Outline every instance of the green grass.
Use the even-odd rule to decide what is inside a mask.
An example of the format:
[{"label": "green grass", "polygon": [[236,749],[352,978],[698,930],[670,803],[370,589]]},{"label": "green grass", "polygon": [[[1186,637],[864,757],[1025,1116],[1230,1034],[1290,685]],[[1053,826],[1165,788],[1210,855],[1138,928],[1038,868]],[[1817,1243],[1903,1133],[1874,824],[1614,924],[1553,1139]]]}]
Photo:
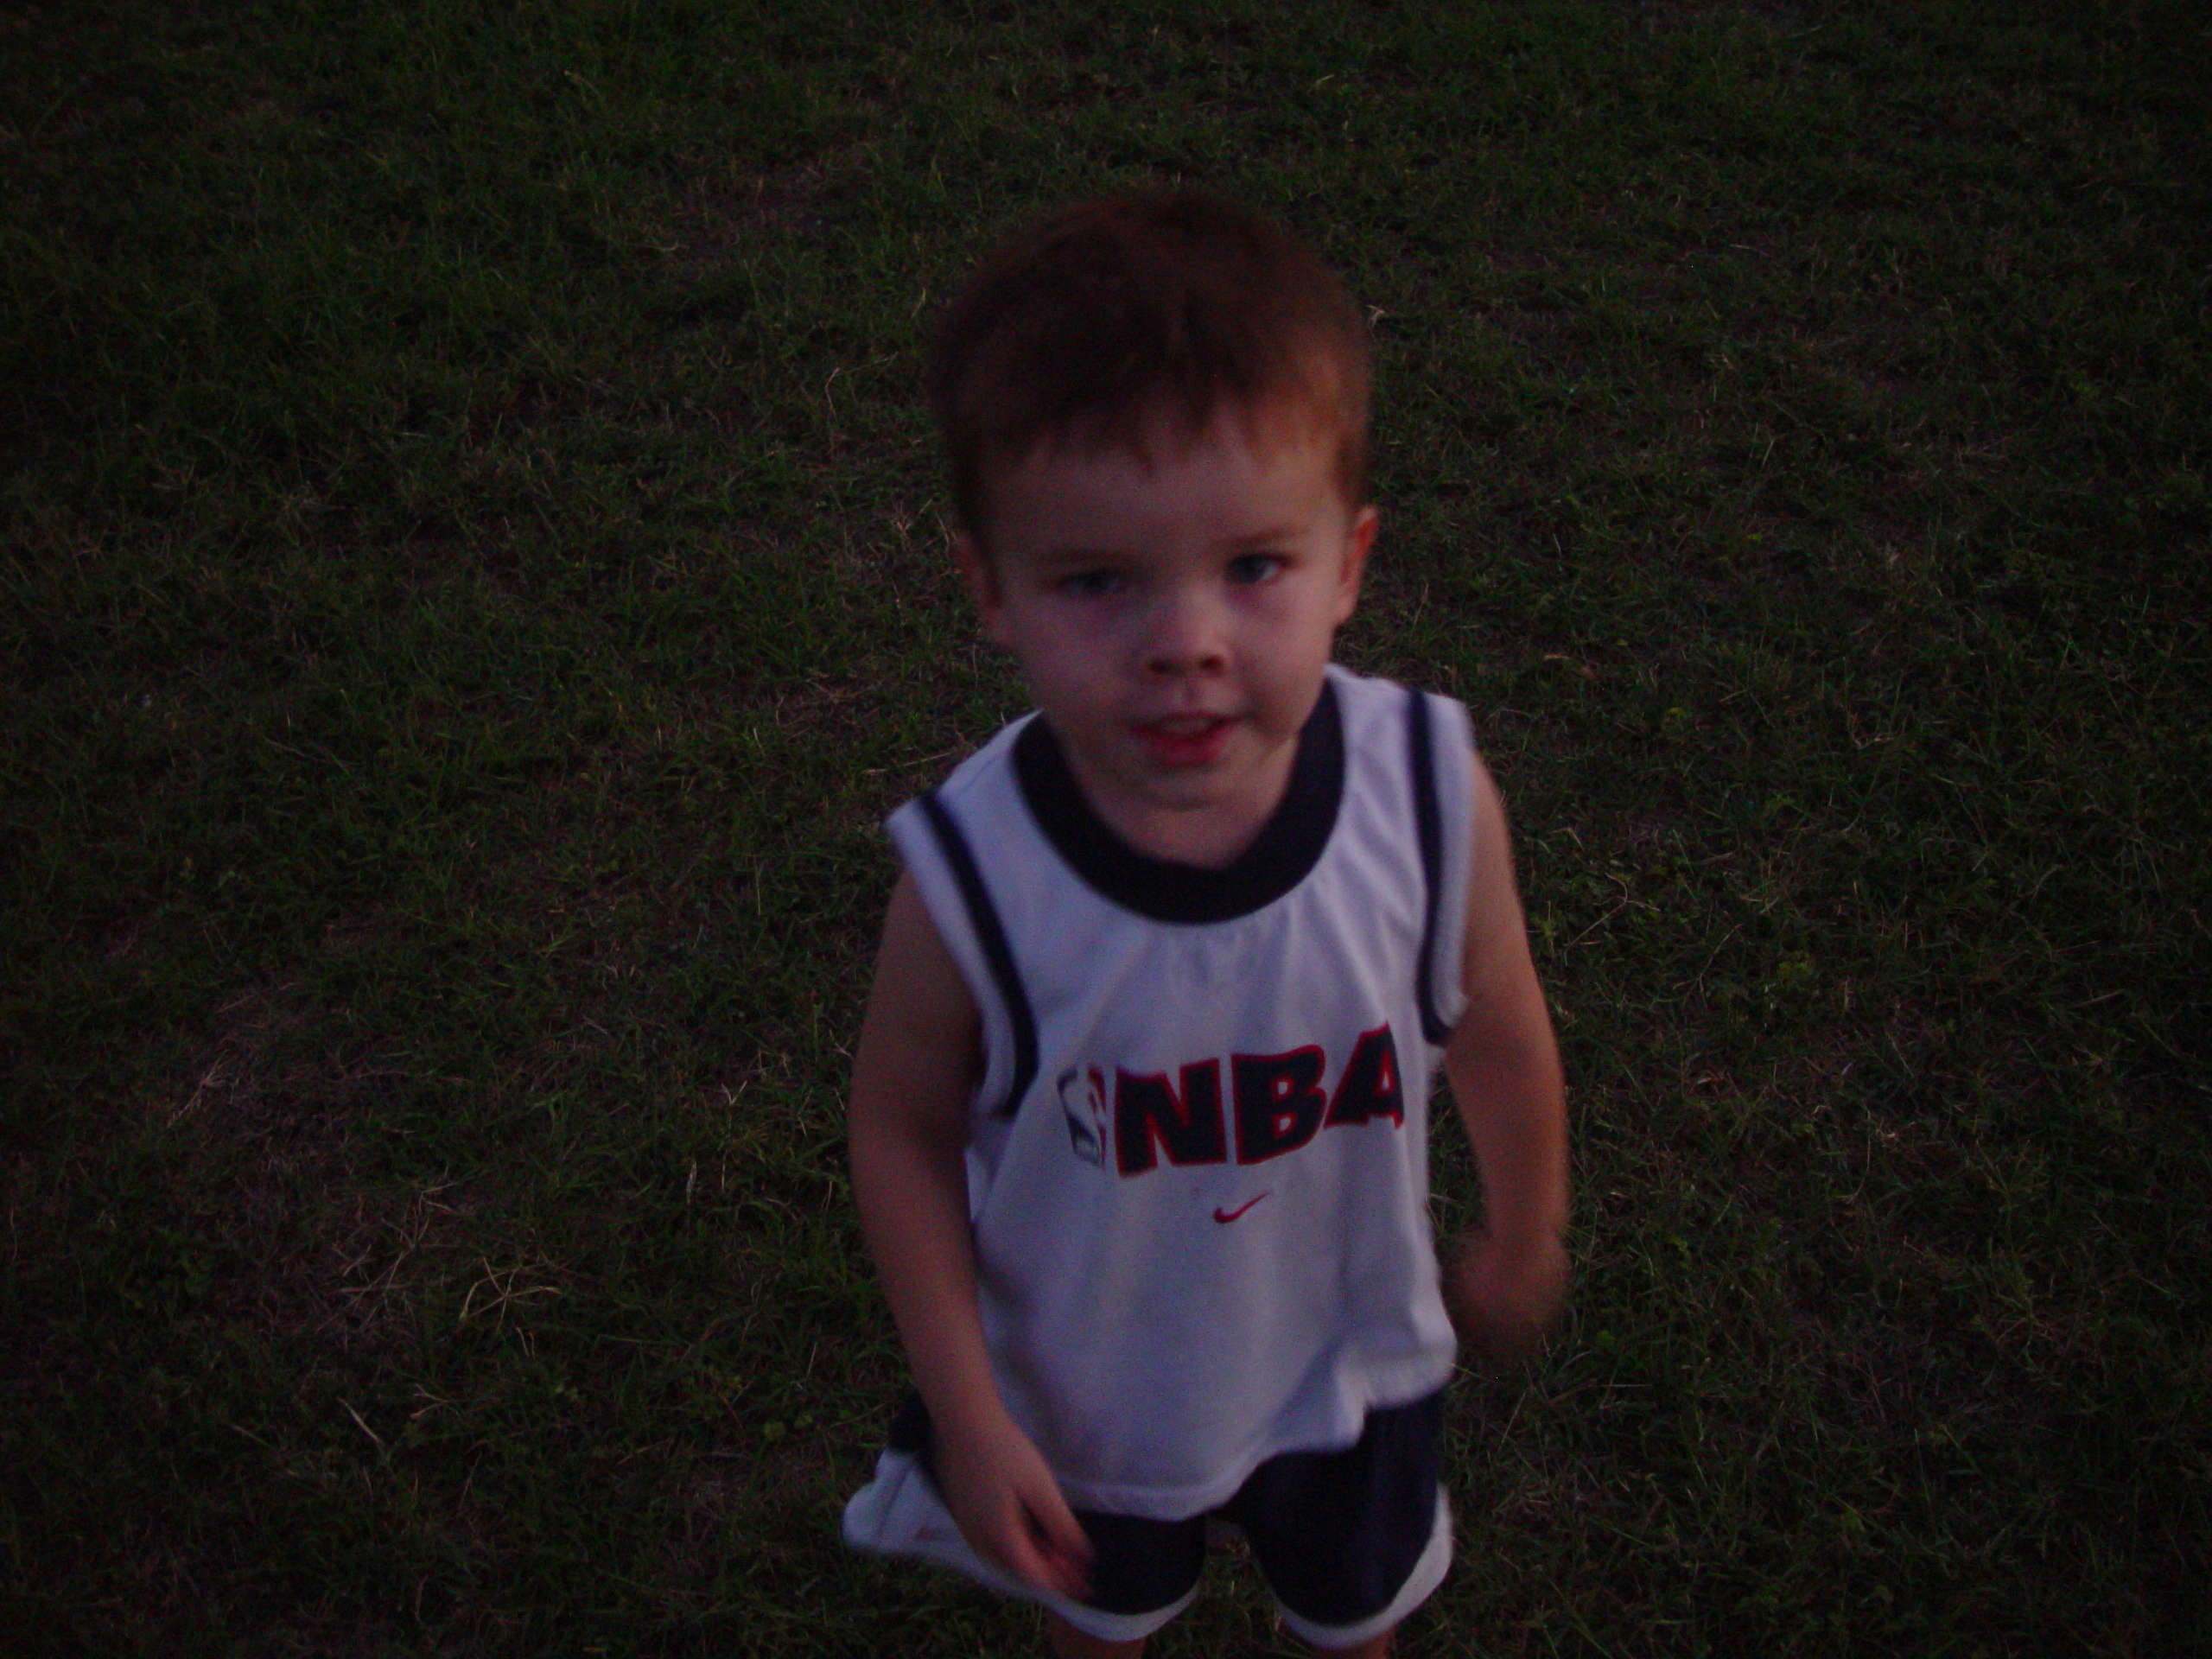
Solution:
[{"label": "green grass", "polygon": [[[1379,317],[1378,567],[1345,658],[1465,696],[1516,817],[1531,920],[1567,1051],[1579,1154],[1578,1294],[1552,1354],[1520,1382],[1464,1384],[1451,1416],[1460,1562],[1402,1645],[1418,1654],[2176,1654],[2212,1641],[2207,808],[2212,33],[2182,3],[1149,5],[268,4],[22,8],[0,21],[0,1616],[28,1652],[947,1654],[1025,1651],[1033,1624],[949,1580],[844,1554],[834,1522],[876,1449],[901,1366],[850,1216],[841,1094],[889,861],[878,820],[1021,705],[1005,665],[979,650],[944,554],[944,501],[916,389],[918,322],[996,233],[1109,182],[1183,178],[1233,192],[1313,236]],[[1234,1571],[1159,1650],[1287,1652]],[[1470,1171],[1440,1135],[1440,1215],[1465,1217]]]}]

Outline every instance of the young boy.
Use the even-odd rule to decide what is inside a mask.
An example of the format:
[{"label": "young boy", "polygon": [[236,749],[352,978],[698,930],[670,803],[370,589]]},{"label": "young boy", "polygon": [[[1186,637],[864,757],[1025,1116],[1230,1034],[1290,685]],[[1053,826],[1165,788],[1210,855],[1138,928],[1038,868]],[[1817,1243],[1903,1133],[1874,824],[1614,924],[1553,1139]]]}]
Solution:
[{"label": "young boy", "polygon": [[[1378,516],[1363,499],[1370,345],[1357,309],[1311,253],[1239,209],[1187,194],[1111,199],[1073,208],[1001,249],[950,302],[933,343],[930,393],[950,454],[961,529],[954,550],[988,638],[1017,658],[1038,706],[890,821],[906,869],[892,896],[851,1088],[854,1189],[918,1390],[843,1526],[855,1546],[942,1561],[1045,1606],[1058,1654],[1133,1654],[1192,1597],[1211,1516],[1241,1527],[1291,1627],[1322,1651],[1376,1654],[1445,1573],[1451,1529],[1438,1478],[1440,1403],[1459,1330],[1493,1361],[1533,1349],[1566,1286],[1567,1141],[1557,1052],[1527,945],[1502,810],[1458,706],[1332,665],[1333,632],[1352,612]],[[1478,1158],[1486,1219],[1440,1274],[1427,1209],[1427,1098],[1440,1057]]]}]

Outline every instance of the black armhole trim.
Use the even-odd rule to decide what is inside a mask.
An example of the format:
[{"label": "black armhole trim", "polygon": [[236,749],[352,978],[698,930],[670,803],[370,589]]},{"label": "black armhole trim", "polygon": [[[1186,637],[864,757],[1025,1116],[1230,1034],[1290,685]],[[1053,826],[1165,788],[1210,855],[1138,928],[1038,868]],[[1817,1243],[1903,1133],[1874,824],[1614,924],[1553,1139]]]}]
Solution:
[{"label": "black armhole trim", "polygon": [[1449,1038],[1452,1027],[1439,1015],[1433,968],[1442,885],[1442,833],[1427,699],[1419,690],[1408,692],[1408,750],[1418,848],[1423,876],[1423,923],[1416,971],[1416,998],[1425,1035],[1430,1043],[1441,1046]]},{"label": "black armhole trim", "polygon": [[969,914],[969,922],[1005,1006],[1012,1029],[1014,1074],[1006,1099],[995,1109],[995,1116],[1013,1116],[1033,1080],[1038,1068],[1038,1039],[1034,1019],[1001,925],[966,839],[934,791],[919,798],[939,849],[954,877]]}]

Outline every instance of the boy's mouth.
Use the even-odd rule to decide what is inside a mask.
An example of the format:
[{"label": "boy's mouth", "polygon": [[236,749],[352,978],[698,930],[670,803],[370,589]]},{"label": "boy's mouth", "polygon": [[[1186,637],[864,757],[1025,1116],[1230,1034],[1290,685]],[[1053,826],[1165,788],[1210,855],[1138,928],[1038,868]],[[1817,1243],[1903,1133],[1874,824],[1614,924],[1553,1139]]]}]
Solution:
[{"label": "boy's mouth", "polygon": [[1168,715],[1137,722],[1134,728],[1137,738],[1154,764],[1172,770],[1208,766],[1217,760],[1235,722],[1230,716],[1211,715]]}]

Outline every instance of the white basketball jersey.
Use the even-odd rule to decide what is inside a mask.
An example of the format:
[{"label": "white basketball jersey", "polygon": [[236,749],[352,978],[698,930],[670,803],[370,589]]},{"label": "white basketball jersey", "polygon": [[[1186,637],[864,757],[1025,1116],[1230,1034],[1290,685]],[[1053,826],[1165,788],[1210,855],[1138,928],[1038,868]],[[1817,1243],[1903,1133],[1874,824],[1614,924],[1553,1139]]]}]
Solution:
[{"label": "white basketball jersey", "polygon": [[[889,823],[899,850],[982,1014],[984,1060],[967,1165],[983,1325],[1002,1396],[1077,1506],[1173,1520],[1217,1506],[1274,1453],[1350,1446],[1370,1409],[1417,1400],[1448,1380],[1455,1346],[1440,1298],[1427,1200],[1427,1098],[1441,1046],[1462,1005],[1459,968],[1468,887],[1473,747],[1461,706],[1333,668],[1300,746],[1285,801],[1249,851],[1227,870],[1200,870],[1139,855],[1105,829],[1083,798],[1048,728],[1033,715],[1011,726]],[[899,1551],[912,1541],[860,1535],[853,1541]]]}]

